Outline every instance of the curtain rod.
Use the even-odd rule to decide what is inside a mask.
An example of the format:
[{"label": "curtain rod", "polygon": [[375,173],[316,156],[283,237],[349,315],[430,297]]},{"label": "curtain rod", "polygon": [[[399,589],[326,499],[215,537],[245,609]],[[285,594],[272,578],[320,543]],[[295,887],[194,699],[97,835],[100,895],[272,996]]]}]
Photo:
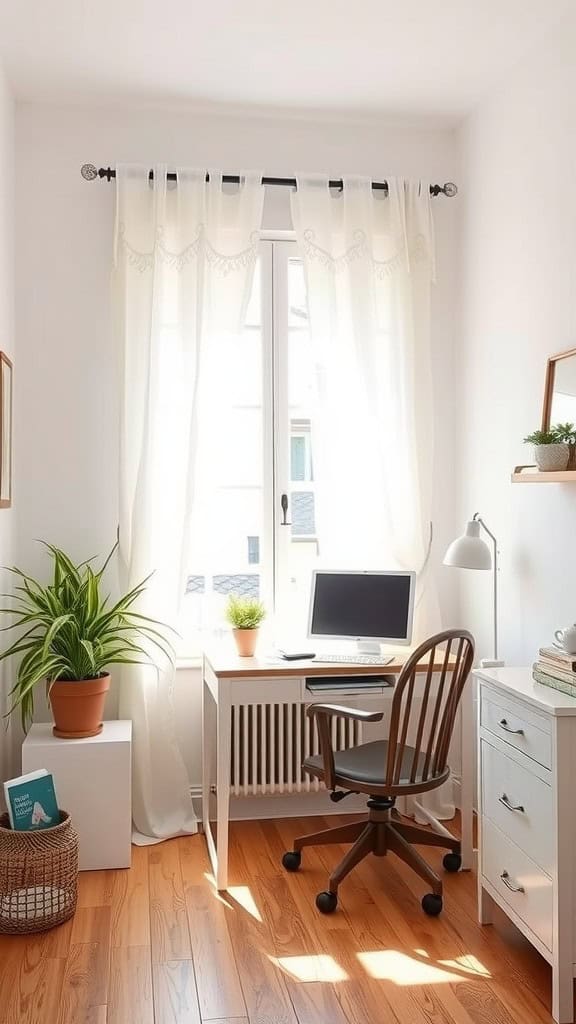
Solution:
[{"label": "curtain rod", "polygon": [[[81,175],[85,180],[90,181],[97,178],[105,179],[109,182],[117,176],[114,168],[97,168],[92,164],[84,164],[81,168]],[[297,189],[297,180],[293,177],[275,177],[263,176],[261,185],[285,187]],[[459,191],[457,185],[452,182],[447,182],[443,185],[436,184],[430,185],[430,194],[434,196],[442,194],[448,197],[455,197]],[[224,183],[235,184],[240,184],[240,175],[235,175],[226,174],[221,176]],[[384,182],[372,182],[372,189],[381,191],[388,192],[388,183]],[[343,179],[330,179],[329,187],[335,189],[343,189]],[[170,171],[167,175],[167,181],[177,181],[177,174]],[[152,169],[149,173],[149,180],[153,180],[154,176]],[[206,173],[206,181],[209,182],[209,175]]]}]

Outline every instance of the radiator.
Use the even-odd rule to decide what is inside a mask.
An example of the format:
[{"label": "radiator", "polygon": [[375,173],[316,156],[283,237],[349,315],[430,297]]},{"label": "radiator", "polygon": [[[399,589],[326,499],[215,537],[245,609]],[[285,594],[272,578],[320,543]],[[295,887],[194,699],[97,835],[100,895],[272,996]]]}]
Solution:
[{"label": "radiator", "polygon": [[[233,706],[231,722],[231,795],[246,796],[314,792],[324,788],[324,784],[302,771],[301,764],[305,757],[319,752],[316,728],[307,716],[305,704],[257,704]],[[334,750],[347,749],[361,742],[361,723],[341,718],[333,718],[331,724]]]}]

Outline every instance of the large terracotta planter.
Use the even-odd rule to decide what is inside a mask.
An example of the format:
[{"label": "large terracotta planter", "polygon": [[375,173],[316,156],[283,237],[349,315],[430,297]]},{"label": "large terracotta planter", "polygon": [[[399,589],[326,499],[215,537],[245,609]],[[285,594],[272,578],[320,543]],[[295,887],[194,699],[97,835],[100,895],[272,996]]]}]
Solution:
[{"label": "large terracotta planter", "polygon": [[255,652],[259,634],[259,628],[252,629],[232,629],[235,639],[239,656],[244,657],[253,657]]},{"label": "large terracotta planter", "polygon": [[50,686],[49,699],[54,719],[53,734],[58,737],[71,739],[91,737],[100,733],[103,727],[102,719],[105,698],[110,685],[110,674],[104,674],[95,679],[75,681],[57,681]]}]

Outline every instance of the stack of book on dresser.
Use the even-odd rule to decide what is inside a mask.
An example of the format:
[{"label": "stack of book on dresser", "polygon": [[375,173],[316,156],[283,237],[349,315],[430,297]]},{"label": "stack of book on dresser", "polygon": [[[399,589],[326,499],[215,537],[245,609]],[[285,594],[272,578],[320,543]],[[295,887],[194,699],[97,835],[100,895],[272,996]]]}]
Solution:
[{"label": "stack of book on dresser", "polygon": [[539,660],[533,664],[533,677],[536,682],[549,686],[576,698],[576,654],[569,653],[555,646],[539,648]]}]

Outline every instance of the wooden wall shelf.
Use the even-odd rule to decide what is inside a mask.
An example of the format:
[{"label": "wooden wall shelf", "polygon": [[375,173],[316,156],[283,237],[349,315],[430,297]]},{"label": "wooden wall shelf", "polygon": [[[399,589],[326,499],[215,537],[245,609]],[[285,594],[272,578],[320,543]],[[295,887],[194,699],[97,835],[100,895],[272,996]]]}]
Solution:
[{"label": "wooden wall shelf", "polygon": [[542,472],[538,471],[535,466],[517,466],[511,476],[511,483],[576,483],[576,469],[562,471]]}]

